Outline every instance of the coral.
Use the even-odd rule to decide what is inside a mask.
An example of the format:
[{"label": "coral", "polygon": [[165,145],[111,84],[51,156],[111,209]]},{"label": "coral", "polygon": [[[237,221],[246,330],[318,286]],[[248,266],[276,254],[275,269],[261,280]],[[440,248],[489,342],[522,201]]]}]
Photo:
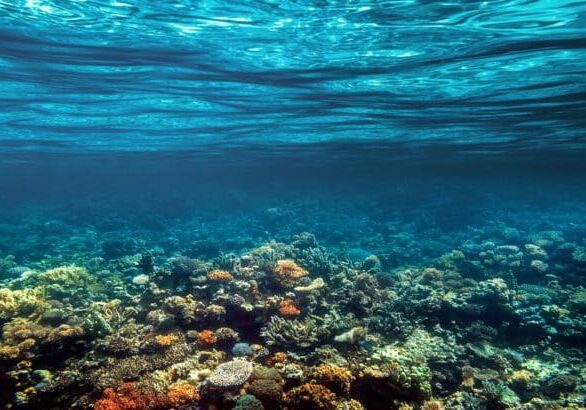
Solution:
[{"label": "coral", "polygon": [[133,277],[131,282],[136,285],[143,286],[148,284],[150,280],[150,278],[148,275],[144,274],[141,274],[134,277]]},{"label": "coral", "polygon": [[421,410],[443,410],[443,406],[442,406],[441,402],[440,402],[436,400],[430,400],[424,402],[421,407]]},{"label": "coral", "polygon": [[176,335],[172,334],[167,334],[169,335],[156,335],[155,338],[155,342],[158,346],[163,347],[168,347],[176,343],[179,339],[180,338]]},{"label": "coral", "polygon": [[239,397],[233,409],[234,410],[264,410],[265,408],[261,402],[254,395],[246,394]]},{"label": "coral", "polygon": [[145,393],[138,391],[133,383],[125,383],[116,390],[109,388],[105,389],[103,393],[103,398],[97,401],[94,405],[94,410],[144,410],[155,409],[161,406],[165,401],[162,396],[150,393]]},{"label": "coral", "polygon": [[230,282],[234,279],[233,275],[229,272],[224,270],[216,269],[211,271],[207,274],[208,281],[209,280],[215,282]]},{"label": "coral", "polygon": [[303,286],[297,286],[293,289],[297,292],[308,293],[320,289],[325,286],[325,281],[321,278],[315,278],[309,285]]},{"label": "coral", "polygon": [[174,407],[178,406],[182,406],[187,404],[191,404],[196,402],[200,399],[200,395],[198,389],[194,386],[190,384],[186,383],[180,383],[182,384],[175,385],[169,388],[166,395],[166,401],[169,405]]},{"label": "coral", "polygon": [[519,399],[514,392],[502,383],[493,383],[495,382],[485,380],[482,384],[483,394],[485,398],[486,405],[490,408],[511,408],[515,406],[519,403]]},{"label": "coral", "polygon": [[289,299],[284,299],[286,300],[281,301],[279,305],[279,314],[285,317],[294,317],[298,316],[301,312],[300,311],[295,305],[293,300]]},{"label": "coral", "polygon": [[188,295],[184,297],[178,295],[169,297],[164,300],[164,306],[165,310],[175,317],[178,322],[183,325],[189,325],[205,317],[205,306],[200,302],[196,301],[192,295]]},{"label": "coral", "polygon": [[197,341],[199,345],[204,347],[208,347],[212,346],[216,344],[218,340],[217,336],[210,330],[204,330],[200,332],[199,332],[197,337]]},{"label": "coral", "polygon": [[317,345],[321,340],[327,336],[329,332],[326,328],[317,325],[316,321],[312,319],[306,319],[302,321],[296,319],[290,320],[273,315],[263,328],[261,334],[267,341],[267,345],[275,345],[287,347],[307,349]]},{"label": "coral", "polygon": [[46,340],[49,342],[57,343],[61,343],[69,339],[74,339],[82,337],[86,334],[81,327],[73,326],[67,324],[63,324],[58,327],[50,330],[47,335]]},{"label": "coral", "polygon": [[566,374],[558,374],[553,377],[547,381],[546,385],[544,386],[544,390],[549,397],[558,398],[565,393],[569,393],[573,391],[577,388],[578,384],[578,379],[574,376]]},{"label": "coral", "polygon": [[277,408],[282,399],[283,391],[281,384],[272,379],[260,378],[252,381],[246,389],[248,393],[253,395],[262,402],[265,407],[270,408]]},{"label": "coral", "polygon": [[255,366],[253,371],[252,378],[255,380],[263,379],[266,380],[271,380],[281,384],[283,383],[283,379],[281,375],[277,369],[264,366]]},{"label": "coral", "polygon": [[251,362],[240,360],[231,360],[233,361],[223,363],[216,367],[211,375],[207,380],[208,383],[215,387],[222,388],[232,388],[241,386],[248,380],[252,373],[253,367]]},{"label": "coral", "polygon": [[523,390],[526,389],[535,377],[533,373],[527,370],[523,369],[514,371],[508,376],[508,380],[511,385],[514,388]]},{"label": "coral", "polygon": [[271,357],[267,359],[267,364],[272,365],[284,363],[287,359],[287,354],[284,352],[276,352],[276,353],[271,356]]},{"label": "coral", "polygon": [[346,394],[350,392],[351,384],[355,379],[349,370],[342,367],[330,364],[323,364],[309,370],[307,376],[308,380],[325,386],[334,392],[340,394]]},{"label": "coral", "polygon": [[365,410],[365,407],[358,401],[353,399],[349,399],[347,400],[343,400],[339,402],[336,406],[335,410]]},{"label": "coral", "polygon": [[96,347],[102,351],[114,354],[138,354],[147,344],[147,336],[152,332],[152,327],[143,325],[136,324],[134,321],[130,321],[122,326],[114,333],[108,335],[103,338],[98,340]]},{"label": "coral", "polygon": [[234,356],[252,356],[254,353],[253,349],[252,349],[248,343],[236,343],[233,347],[231,351]]},{"label": "coral", "polygon": [[206,319],[209,320],[216,322],[220,321],[222,317],[226,314],[226,310],[223,306],[214,304],[211,304],[205,308],[205,311]]},{"label": "coral", "polygon": [[297,265],[297,263],[292,260],[288,260],[278,260],[276,264],[273,269],[273,272],[277,280],[283,287],[288,288],[294,288],[300,279],[310,274],[306,270]]},{"label": "coral", "polygon": [[289,409],[308,410],[334,410],[337,405],[336,394],[324,386],[313,383],[305,383],[288,391],[285,396],[285,401]]},{"label": "coral", "polygon": [[235,342],[239,340],[239,336],[238,332],[230,328],[226,327],[222,327],[217,329],[214,333],[217,338],[217,342],[223,344],[230,344]]},{"label": "coral", "polygon": [[21,290],[12,290],[0,287],[0,320],[7,320],[17,316],[28,317],[39,317],[48,307],[48,305],[44,298],[42,289],[38,287],[34,288],[29,288]]}]

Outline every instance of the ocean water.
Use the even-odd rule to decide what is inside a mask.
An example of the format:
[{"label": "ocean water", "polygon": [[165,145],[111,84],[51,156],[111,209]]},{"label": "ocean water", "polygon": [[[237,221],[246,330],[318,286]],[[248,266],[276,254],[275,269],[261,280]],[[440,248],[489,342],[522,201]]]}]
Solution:
[{"label": "ocean water", "polygon": [[565,0],[427,1],[390,1],[0,0],[0,407],[9,409],[332,409],[582,409],[586,407],[586,72],[586,2]]}]

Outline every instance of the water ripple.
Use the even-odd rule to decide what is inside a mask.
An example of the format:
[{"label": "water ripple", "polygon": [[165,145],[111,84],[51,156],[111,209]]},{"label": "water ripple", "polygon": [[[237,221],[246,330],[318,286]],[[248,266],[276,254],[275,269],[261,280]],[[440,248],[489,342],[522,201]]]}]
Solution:
[{"label": "water ripple", "polygon": [[52,0],[0,0],[0,85],[4,93],[0,103],[0,143],[0,152],[19,150],[187,150],[216,143],[237,144],[317,143],[347,141],[376,141],[421,144],[500,144],[505,140],[524,148],[547,145],[564,146],[574,150],[586,148],[586,77],[582,62],[586,60],[586,2],[563,0],[516,0],[439,2],[428,0],[343,1],[325,0],[256,1]]}]

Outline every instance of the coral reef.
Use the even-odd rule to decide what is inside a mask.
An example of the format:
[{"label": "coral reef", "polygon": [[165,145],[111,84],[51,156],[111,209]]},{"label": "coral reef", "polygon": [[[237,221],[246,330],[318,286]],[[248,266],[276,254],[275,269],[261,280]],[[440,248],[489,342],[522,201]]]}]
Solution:
[{"label": "coral reef", "polygon": [[[167,235],[139,233],[86,231],[84,241],[69,232],[53,255],[33,249],[0,258],[0,403],[8,408],[93,408],[101,410],[175,409],[179,408],[356,410],[365,409],[504,409],[535,410],[583,407],[586,394],[585,351],[586,336],[585,241],[576,225],[554,231],[548,223],[515,227],[500,222],[431,240],[420,235],[414,225],[393,221],[368,225],[359,236],[340,226],[320,230],[320,215],[290,225],[282,223],[282,233],[269,236],[263,229],[248,237],[235,228],[226,240],[205,236],[199,223],[172,225]],[[261,211],[259,218],[282,221],[292,217],[285,207]],[[343,225],[362,224],[342,215]],[[320,235],[297,231],[314,227]]]}]

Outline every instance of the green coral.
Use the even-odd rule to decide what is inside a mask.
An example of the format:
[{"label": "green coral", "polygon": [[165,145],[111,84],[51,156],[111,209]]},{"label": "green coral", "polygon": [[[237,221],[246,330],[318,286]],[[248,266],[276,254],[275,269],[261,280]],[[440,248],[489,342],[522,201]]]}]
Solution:
[{"label": "green coral", "polygon": [[234,410],[264,410],[264,406],[254,395],[247,394],[238,398],[235,405]]}]

